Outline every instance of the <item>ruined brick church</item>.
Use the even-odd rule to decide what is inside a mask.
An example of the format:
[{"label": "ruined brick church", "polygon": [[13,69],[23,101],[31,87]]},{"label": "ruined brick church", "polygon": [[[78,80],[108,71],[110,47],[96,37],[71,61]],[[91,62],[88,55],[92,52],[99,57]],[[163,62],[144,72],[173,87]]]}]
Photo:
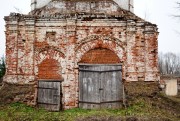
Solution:
[{"label": "ruined brick church", "polygon": [[26,88],[30,90],[28,91],[17,93],[12,100],[23,102],[45,108],[51,110],[57,111],[61,109],[67,109],[77,107],[88,109],[99,108],[120,108],[124,99],[129,94],[125,92],[130,88],[128,85],[136,85],[143,86],[147,84],[151,84],[158,81],[159,76],[158,67],[158,31],[157,26],[140,18],[133,13],[133,0],[31,0],[31,11],[27,15],[16,13],[12,13],[8,16],[5,16],[6,28],[6,61],[7,71],[4,79],[4,83],[19,86],[20,90]]}]

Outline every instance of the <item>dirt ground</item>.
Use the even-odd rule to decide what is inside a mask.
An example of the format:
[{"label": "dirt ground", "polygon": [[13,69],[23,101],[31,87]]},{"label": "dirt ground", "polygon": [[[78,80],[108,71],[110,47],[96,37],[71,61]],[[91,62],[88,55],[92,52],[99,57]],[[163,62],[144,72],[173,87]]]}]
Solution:
[{"label": "dirt ground", "polygon": [[[129,86],[128,90],[126,90],[129,95],[128,94],[127,99],[126,108],[115,110],[105,110],[101,111],[91,110],[72,109],[65,111],[56,113],[54,112],[42,112],[35,108],[34,107],[29,111],[29,107],[25,107],[27,106],[25,105],[22,107],[18,105],[18,106],[13,107],[9,108],[15,97],[26,97],[25,95],[31,93],[29,92],[33,92],[32,87],[27,85],[12,85],[6,84],[1,88],[0,95],[0,108],[2,107],[2,110],[0,109],[0,120],[4,121],[4,117],[7,116],[6,119],[9,121],[13,120],[14,121],[14,117],[12,120],[8,118],[12,115],[18,119],[18,121],[24,116],[23,118],[27,118],[28,115],[30,120],[40,120],[39,116],[43,117],[43,121],[45,120],[44,116],[52,114],[51,115],[50,119],[57,119],[57,120],[58,121],[180,121],[180,95],[179,95],[175,97],[170,97],[166,96],[161,92],[159,92],[158,88],[154,88],[153,86],[157,87],[157,86],[150,84],[146,86],[146,85],[139,84],[142,86],[138,87],[139,86],[134,87],[134,84],[130,85],[127,86]],[[19,101],[22,103],[26,102],[26,100],[29,100],[29,96],[27,99],[25,98],[20,98],[25,100],[21,100]],[[9,103],[11,104],[7,104],[4,108],[4,103]],[[16,111],[14,112],[12,114],[12,111]],[[129,92],[134,92],[132,93],[128,93]],[[64,119],[62,120],[62,116]],[[56,120],[52,120],[52,121],[56,121]]]},{"label": "dirt ground", "polygon": [[135,117],[125,117],[127,118],[123,117],[88,117],[83,119],[79,119],[76,121],[172,121],[170,119],[164,118],[159,118],[155,117],[157,118],[150,117],[152,118],[147,118],[137,117],[133,116]]},{"label": "dirt ground", "polygon": [[[135,114],[134,116],[133,112],[134,113],[132,110],[132,116],[131,114],[128,116],[108,116],[100,117],[102,116],[93,117],[78,118],[77,121],[180,121],[180,95],[179,95],[175,97],[170,97],[166,96],[162,93],[160,93],[152,97],[139,97],[132,102],[130,103],[133,104],[137,104],[140,102],[145,102],[145,105],[139,108],[137,111],[139,111],[137,115]],[[147,115],[142,112],[146,112],[149,111],[149,114]],[[130,107],[133,105],[129,105]]]}]

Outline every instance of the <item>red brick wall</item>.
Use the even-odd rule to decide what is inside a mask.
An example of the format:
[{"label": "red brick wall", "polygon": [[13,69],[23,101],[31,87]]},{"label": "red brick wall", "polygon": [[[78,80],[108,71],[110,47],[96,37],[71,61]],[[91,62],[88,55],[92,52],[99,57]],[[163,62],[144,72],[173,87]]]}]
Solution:
[{"label": "red brick wall", "polygon": [[95,49],[91,50],[86,53],[85,54],[82,58],[80,62],[81,63],[85,63],[100,64],[111,64],[120,63],[120,59],[118,57],[113,51],[106,49],[100,48]]},{"label": "red brick wall", "polygon": [[[33,84],[37,87],[37,83],[36,79],[60,80],[63,76],[62,89],[63,94],[62,101],[65,110],[73,107],[78,107],[79,87],[79,79],[78,62],[84,63],[101,64],[113,64],[121,62],[122,64],[122,77],[126,82],[143,81],[158,81],[158,77],[157,52],[157,38],[158,34],[156,26],[137,17],[129,14],[120,16],[121,20],[114,16],[108,15],[109,20],[103,15],[101,19],[101,14],[88,14],[87,15],[76,14],[61,16],[45,16],[47,17],[40,16],[38,17],[22,15],[14,13],[5,18],[6,22],[6,60],[7,72],[4,81],[16,84]],[[30,96],[34,97],[37,95],[37,91],[31,95]],[[35,97],[33,101],[37,101]]]},{"label": "red brick wall", "polygon": [[59,80],[62,79],[61,72],[61,67],[59,65],[58,61],[54,59],[45,59],[40,65],[39,63],[38,70],[39,70],[38,73],[38,79],[55,79]]}]

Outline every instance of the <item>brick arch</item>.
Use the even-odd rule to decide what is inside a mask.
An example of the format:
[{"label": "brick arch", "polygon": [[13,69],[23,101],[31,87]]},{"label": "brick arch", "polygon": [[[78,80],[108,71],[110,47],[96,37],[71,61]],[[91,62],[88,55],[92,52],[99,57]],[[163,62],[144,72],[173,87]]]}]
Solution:
[{"label": "brick arch", "polygon": [[85,53],[81,59],[80,63],[84,63],[97,64],[113,64],[120,63],[120,59],[119,58],[114,52],[108,49],[102,48],[97,48],[93,49]]},{"label": "brick arch", "polygon": [[35,59],[38,65],[39,64],[45,59],[48,58],[52,58],[56,60],[60,63],[62,59],[66,58],[65,57],[64,53],[63,53],[60,51],[56,49],[54,49],[50,47],[46,48],[44,48],[40,49],[37,53],[36,51],[36,55]]},{"label": "brick arch", "polygon": [[77,43],[76,44],[75,50],[77,51],[80,47],[81,49],[81,46],[89,42],[99,40],[108,41],[112,41],[110,42],[115,43],[124,50],[125,48],[126,43],[121,41],[122,40],[120,40],[116,38],[111,36],[107,36],[106,34],[106,36],[102,35],[91,35],[81,40]]},{"label": "brick arch", "polygon": [[[42,50],[40,51],[36,51],[35,56],[35,75],[38,76],[39,70],[39,66],[43,61],[48,59],[52,61],[53,62],[58,62],[59,66],[63,64],[61,63],[63,63],[65,59],[65,55],[60,51],[56,49],[50,48],[44,48],[39,50]],[[60,72],[61,74],[61,69]]]},{"label": "brick arch", "polygon": [[58,80],[62,80],[62,76],[61,73],[62,69],[58,61],[54,59],[50,58],[47,58],[43,60],[38,66],[38,74],[37,78],[40,79],[46,79],[50,80],[48,79]]},{"label": "brick arch", "polygon": [[92,40],[94,41],[90,41],[86,43],[80,44],[82,45],[77,48],[76,49],[76,61],[77,63],[81,61],[81,59],[85,53],[86,53],[91,50],[98,48],[102,48],[111,50],[113,52],[117,55],[120,60],[120,62],[123,62],[124,61],[126,56],[125,55],[125,50],[114,41],[97,40],[96,40]]}]

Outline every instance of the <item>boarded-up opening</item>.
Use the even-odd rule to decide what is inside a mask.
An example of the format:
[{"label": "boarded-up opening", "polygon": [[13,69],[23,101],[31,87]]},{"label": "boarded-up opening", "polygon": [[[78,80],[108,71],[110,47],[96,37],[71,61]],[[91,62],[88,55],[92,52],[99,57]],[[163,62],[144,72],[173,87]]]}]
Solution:
[{"label": "boarded-up opening", "polygon": [[49,58],[49,59],[47,58],[41,62],[38,66],[38,79],[46,79],[50,80],[48,79],[54,80],[52,79],[56,80],[60,80],[62,79],[61,72],[61,67],[58,61],[54,59]]},{"label": "boarded-up opening", "polygon": [[99,64],[115,64],[120,63],[120,60],[118,56],[112,51],[108,49],[102,48],[97,48],[92,50],[91,50],[86,53],[85,53],[80,62],[80,63],[84,63]]},{"label": "boarded-up opening", "polygon": [[96,64],[92,65],[84,64],[80,64],[79,67],[79,107],[82,108],[87,109],[110,108],[119,108],[122,106],[123,96],[123,91],[122,76],[121,65],[108,65]]}]

